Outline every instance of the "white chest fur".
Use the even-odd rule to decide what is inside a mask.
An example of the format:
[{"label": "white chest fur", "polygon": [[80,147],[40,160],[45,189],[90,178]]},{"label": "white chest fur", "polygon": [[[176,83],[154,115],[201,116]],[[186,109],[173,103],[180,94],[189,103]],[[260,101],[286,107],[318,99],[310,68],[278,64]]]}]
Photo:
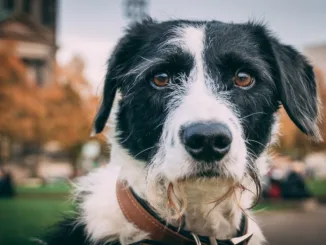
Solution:
[{"label": "white chest fur", "polygon": [[[90,239],[95,242],[102,241],[111,241],[119,239],[122,244],[128,244],[148,238],[148,234],[138,229],[126,220],[118,204],[115,191],[116,187],[116,182],[118,178],[127,178],[129,182],[140,196],[145,197],[145,180],[142,172],[137,162],[130,163],[131,158],[127,155],[122,154],[121,149],[113,149],[111,161],[108,165],[95,171],[80,179],[76,187],[76,191],[75,195],[82,200],[80,205],[81,211],[80,223],[84,223]],[[199,181],[201,180],[179,187],[187,194],[187,207],[185,211],[186,223],[186,229],[198,234],[213,236],[220,239],[230,238],[239,226],[241,217],[241,211],[232,198],[229,198],[213,209],[214,205],[211,201],[225,193],[226,189],[223,181]],[[264,238],[258,226],[253,220],[249,219],[249,231],[254,233],[249,245],[259,245],[264,242]],[[242,195],[238,202],[245,207],[249,206],[252,198],[248,195]]]}]

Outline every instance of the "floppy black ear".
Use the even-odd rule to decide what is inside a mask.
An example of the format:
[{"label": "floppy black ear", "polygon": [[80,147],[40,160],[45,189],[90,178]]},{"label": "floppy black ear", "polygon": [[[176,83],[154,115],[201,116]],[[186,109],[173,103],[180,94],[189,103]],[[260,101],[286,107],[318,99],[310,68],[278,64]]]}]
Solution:
[{"label": "floppy black ear", "polygon": [[272,47],[276,62],[278,73],[278,79],[277,83],[278,89],[282,103],[287,113],[291,119],[302,132],[310,136],[314,136],[316,140],[321,140],[321,138],[317,124],[318,120],[318,105],[317,86],[312,66],[308,62],[305,57],[293,48],[291,46],[283,45],[274,40],[272,43]]},{"label": "floppy black ear", "polygon": [[126,33],[124,37],[120,39],[120,40],[114,49],[109,60],[108,65],[103,92],[102,102],[93,123],[93,131],[97,134],[102,132],[109,117],[114,100],[117,89],[121,86],[121,81],[118,80],[121,79],[121,75],[126,73],[132,64],[133,57],[137,52],[140,43],[147,37],[148,37],[147,30],[149,28],[156,24],[156,22],[150,18],[146,18],[138,22],[132,24],[126,29]]},{"label": "floppy black ear", "polygon": [[117,89],[117,85],[115,80],[110,77],[110,73],[108,71],[106,76],[104,88],[102,102],[94,120],[94,130],[96,134],[100,133],[102,132],[109,117],[114,100]]},{"label": "floppy black ear", "polygon": [[108,62],[108,66],[106,74],[104,83],[102,101],[99,109],[95,117],[93,124],[93,134],[97,134],[102,132],[109,117],[115,97],[115,95],[119,85],[117,75],[118,72],[116,67],[120,62],[124,62],[119,60],[119,55],[120,57],[123,50],[123,46],[125,41],[126,40],[122,39],[115,48],[111,55],[111,57]]}]

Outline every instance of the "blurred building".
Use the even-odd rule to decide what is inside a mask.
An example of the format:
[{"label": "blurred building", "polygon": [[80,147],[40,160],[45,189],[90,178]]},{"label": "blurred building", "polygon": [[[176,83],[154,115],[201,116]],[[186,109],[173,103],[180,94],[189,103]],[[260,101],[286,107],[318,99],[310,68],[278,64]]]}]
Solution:
[{"label": "blurred building", "polygon": [[124,0],[123,5],[125,16],[128,19],[132,21],[137,21],[142,19],[149,15],[147,14],[148,10],[148,4],[149,0]]},{"label": "blurred building", "polygon": [[4,40],[13,40],[17,45],[16,51],[18,56],[24,61],[28,70],[28,76],[40,86],[42,86],[53,80],[55,72],[55,57],[57,48],[56,41],[56,24],[58,9],[58,0],[0,0],[0,47],[7,44],[5,44]]}]

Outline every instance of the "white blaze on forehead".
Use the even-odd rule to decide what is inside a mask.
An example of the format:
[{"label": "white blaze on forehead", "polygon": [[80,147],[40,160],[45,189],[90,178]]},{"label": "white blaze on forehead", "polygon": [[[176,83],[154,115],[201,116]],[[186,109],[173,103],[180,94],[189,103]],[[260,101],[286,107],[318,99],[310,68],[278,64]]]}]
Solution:
[{"label": "white blaze on forehead", "polygon": [[205,33],[205,29],[204,25],[198,26],[200,25],[196,26],[186,26],[178,27],[173,30],[173,33],[175,33],[176,37],[171,39],[167,41],[164,45],[175,45],[180,47],[187,52],[189,52],[194,58],[195,62],[195,66],[197,70],[197,73],[199,73],[203,75],[203,59],[202,59],[204,48]]},{"label": "white blaze on forehead", "polygon": [[183,28],[181,33],[184,45],[184,49],[185,47],[195,58],[197,65],[202,65],[202,56],[204,48],[204,44],[205,32],[203,27],[187,27]]}]

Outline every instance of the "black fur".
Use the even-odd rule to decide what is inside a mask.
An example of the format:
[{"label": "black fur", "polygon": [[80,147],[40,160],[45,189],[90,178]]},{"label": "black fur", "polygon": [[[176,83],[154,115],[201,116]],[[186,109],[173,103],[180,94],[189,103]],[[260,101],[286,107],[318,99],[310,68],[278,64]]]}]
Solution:
[{"label": "black fur", "polygon": [[[96,133],[100,133],[103,129],[109,116],[114,98],[117,90],[121,92],[122,98],[119,103],[117,119],[118,142],[135,158],[149,162],[156,151],[159,139],[162,133],[162,126],[168,112],[167,105],[172,89],[157,90],[150,85],[151,78],[155,72],[168,72],[174,79],[176,87],[180,81],[176,78],[181,71],[188,75],[194,64],[193,56],[176,47],[167,55],[160,45],[176,35],[171,31],[174,27],[186,24],[191,25],[205,24],[205,30],[206,34],[204,60],[207,71],[220,90],[229,90],[232,104],[239,110],[243,123],[243,128],[247,141],[247,150],[255,156],[259,156],[270,139],[275,113],[282,104],[293,121],[304,133],[318,137],[318,133],[316,125],[317,113],[316,85],[312,68],[303,56],[298,53],[294,48],[282,44],[268,32],[263,25],[253,23],[237,24],[231,24],[214,21],[204,22],[178,20],[159,23],[149,19],[131,26],[116,47],[110,59],[105,83],[102,103],[94,123]],[[78,226],[74,230],[69,219],[67,223],[62,223],[60,231],[50,240],[49,245],[82,244],[88,244],[85,233],[84,226]],[[256,78],[255,86],[247,91],[233,85],[232,78],[238,69],[243,69]],[[130,75],[130,71],[145,60],[156,58],[163,60],[156,66]]]},{"label": "black fur", "polygon": [[87,236],[85,232],[85,225],[77,225],[77,219],[74,217],[67,217],[53,227],[51,229],[44,238],[44,242],[45,240],[48,245],[64,245],[69,244],[84,245],[90,245],[91,243],[92,242],[88,241]]},{"label": "black fur", "polygon": [[[317,136],[316,125],[317,112],[316,93],[316,85],[312,69],[304,57],[293,48],[279,43],[266,29],[263,25],[253,23],[239,24],[231,24],[214,21],[208,22],[195,22],[182,20],[159,23],[151,20],[136,24],[128,29],[126,35],[117,46],[111,58],[106,79],[102,105],[95,122],[96,132],[101,132],[109,115],[115,90],[119,88],[122,94],[122,99],[119,104],[117,127],[121,144],[134,157],[148,162],[156,150],[156,146],[161,135],[163,123],[166,117],[167,111],[168,90],[158,91],[150,86],[151,75],[157,71],[167,71],[171,74],[176,75],[181,72],[189,72],[192,67],[193,59],[189,54],[176,48],[174,53],[168,56],[161,52],[159,46],[174,36],[173,32],[169,32],[173,27],[185,24],[191,25],[206,24],[205,60],[209,73],[223,89],[232,91],[232,101],[241,113],[241,117],[245,117],[244,124],[245,134],[248,141],[248,150],[255,155],[259,155],[270,138],[271,128],[274,122],[274,114],[282,103],[291,118],[302,131],[308,135]],[[146,71],[135,86],[134,82],[136,75],[118,79],[144,59],[152,59],[161,58],[165,61],[160,65],[150,70]],[[256,77],[256,85],[248,91],[233,87],[231,78],[240,67]]]},{"label": "black fur", "polygon": [[48,245],[92,245],[96,244],[107,245],[120,245],[119,241],[111,243],[103,241],[98,241],[95,243],[89,240],[85,230],[85,225],[81,224],[78,224],[78,220],[77,217],[67,217],[50,229],[50,230],[42,240]]}]

